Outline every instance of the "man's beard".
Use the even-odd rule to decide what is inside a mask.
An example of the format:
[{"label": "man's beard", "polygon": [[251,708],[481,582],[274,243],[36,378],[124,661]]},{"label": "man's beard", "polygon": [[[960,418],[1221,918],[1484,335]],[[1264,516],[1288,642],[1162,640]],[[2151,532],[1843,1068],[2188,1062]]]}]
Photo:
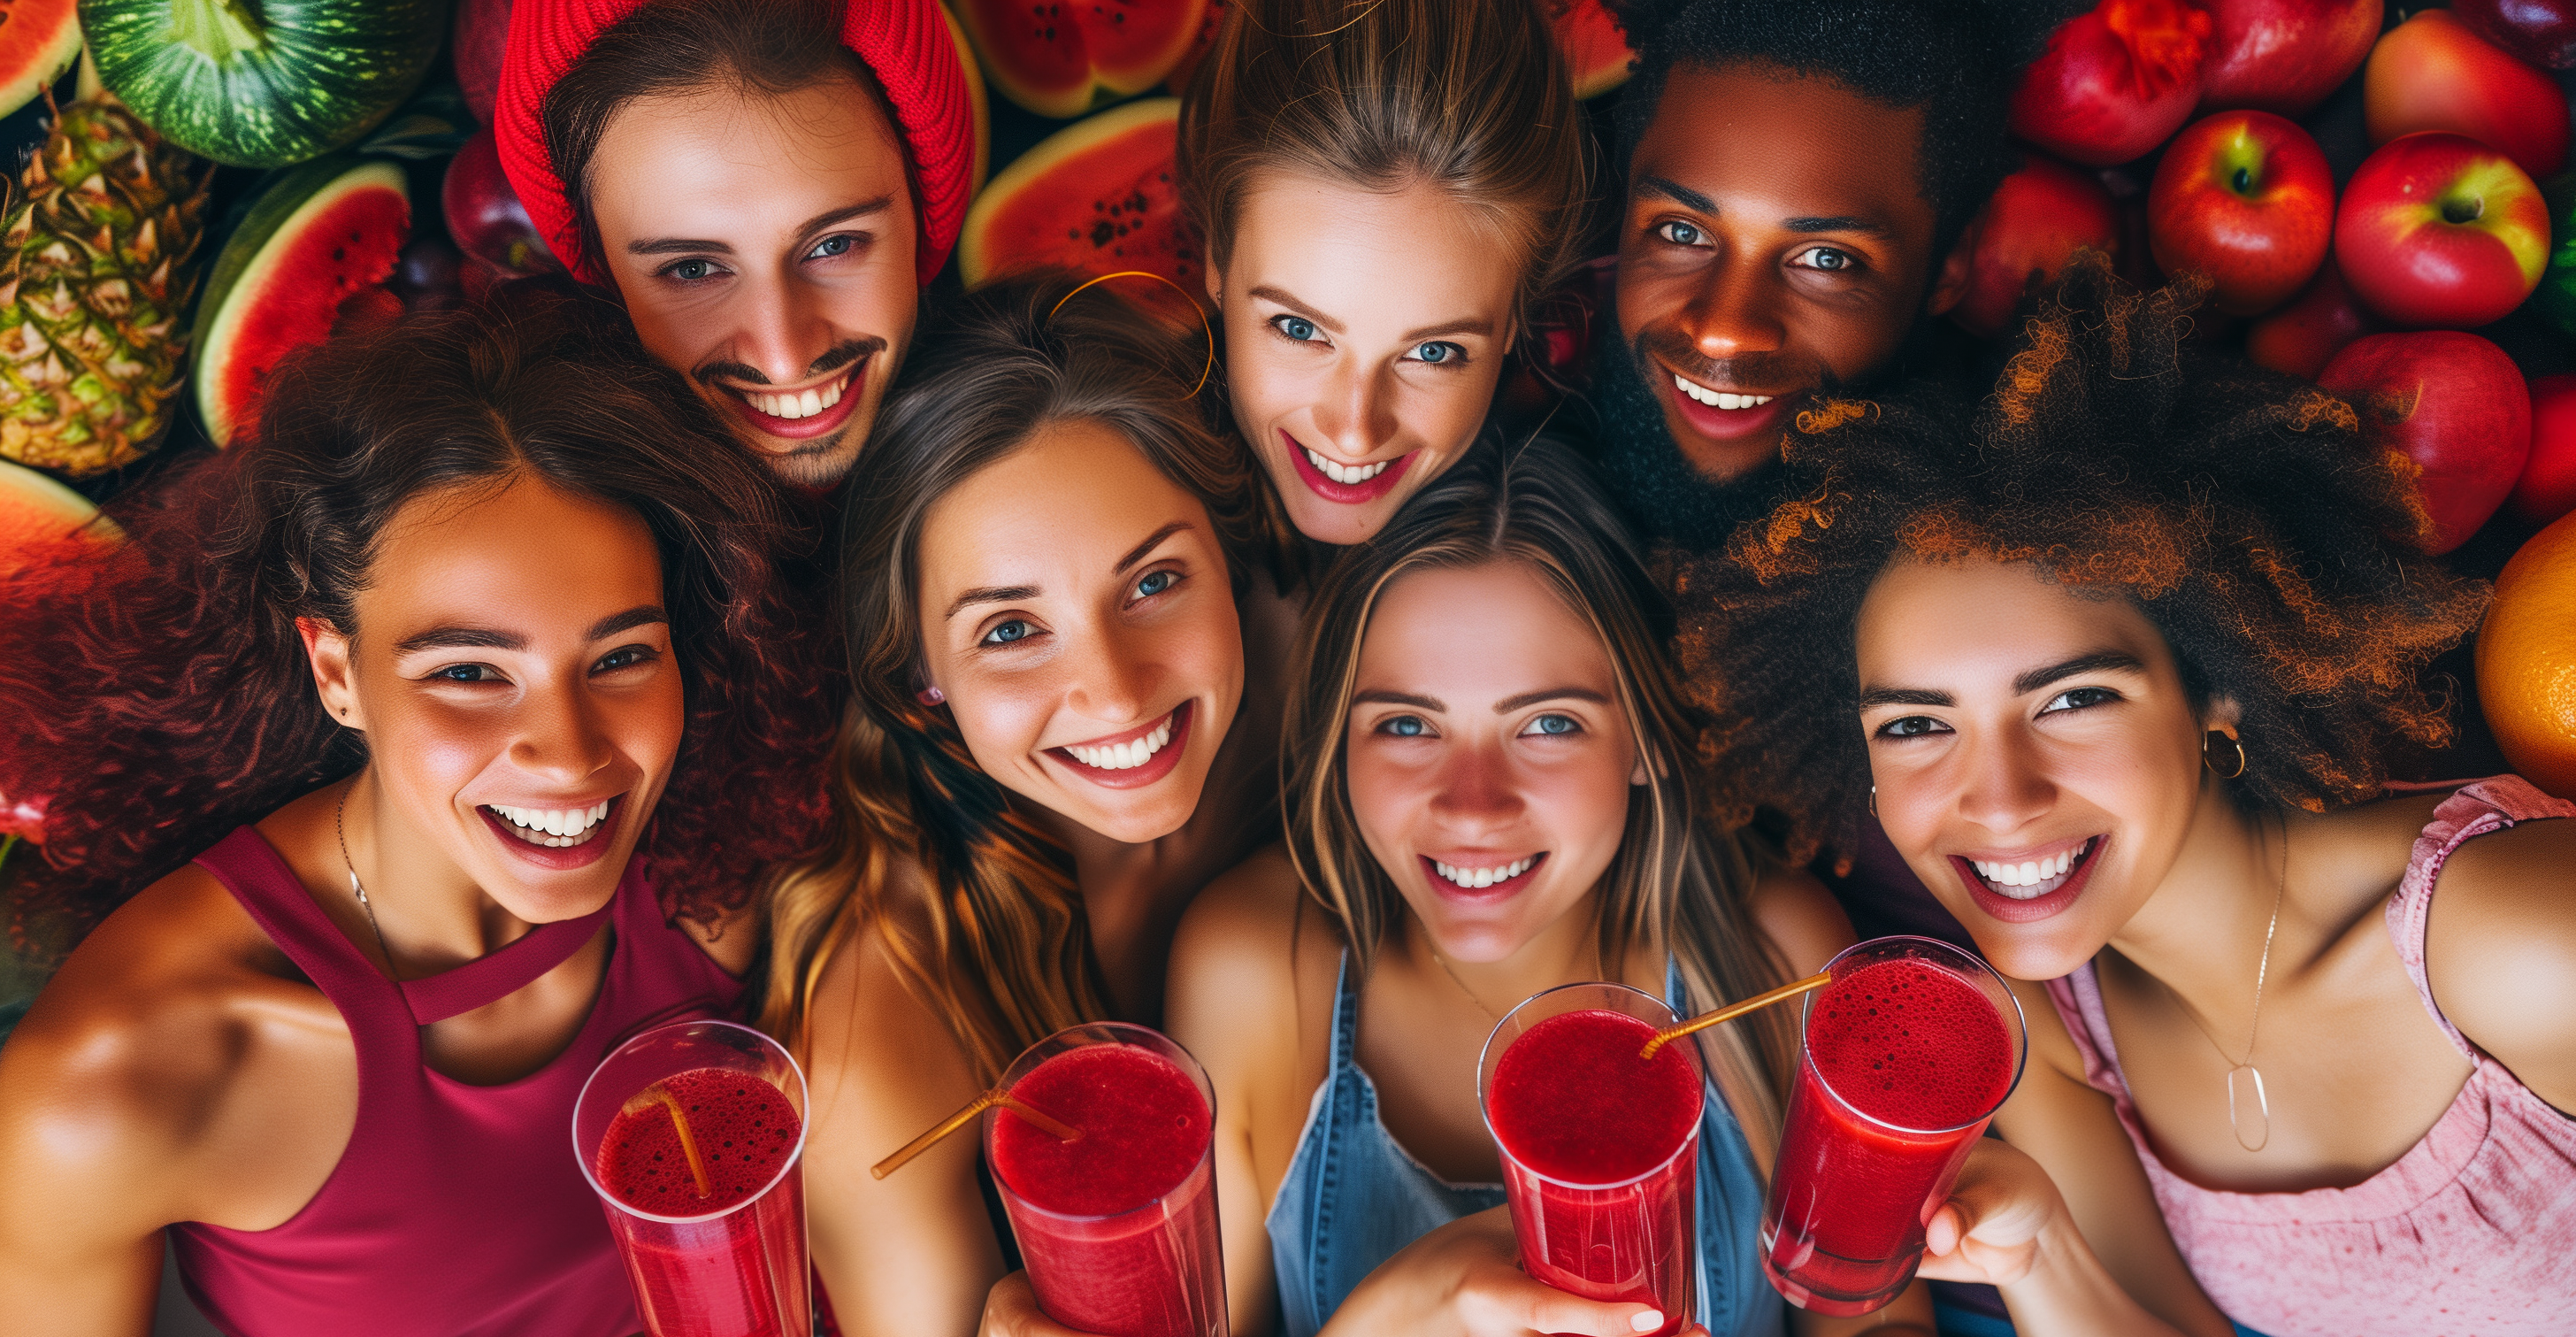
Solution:
[{"label": "man's beard", "polygon": [[1702,552],[1718,548],[1740,523],[1768,514],[1786,495],[1789,478],[1776,459],[1727,482],[1710,479],[1689,462],[1671,437],[1663,409],[1641,377],[1638,352],[1611,338],[1597,343],[1592,396],[1600,425],[1596,459],[1604,482],[1631,520],[1650,541]]}]

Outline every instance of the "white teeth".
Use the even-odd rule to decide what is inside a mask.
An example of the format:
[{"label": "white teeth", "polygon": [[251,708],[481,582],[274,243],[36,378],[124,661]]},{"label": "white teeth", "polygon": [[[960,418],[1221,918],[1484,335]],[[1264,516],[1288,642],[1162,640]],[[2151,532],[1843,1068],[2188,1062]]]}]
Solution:
[{"label": "white teeth", "polygon": [[558,848],[579,845],[590,839],[611,808],[613,801],[605,801],[584,809],[570,810],[541,810],[488,804],[489,810],[502,817],[520,831],[531,843]]},{"label": "white teeth", "polygon": [[827,409],[837,405],[843,394],[844,380],[836,380],[821,388],[819,400],[819,409]]},{"label": "white teeth", "polygon": [[1675,385],[1683,393],[1698,402],[1724,410],[1739,410],[1753,408],[1771,402],[1772,396],[1736,394],[1710,390],[1676,374]]},{"label": "white teeth", "polygon": [[803,392],[798,398],[799,416],[812,416],[821,413],[822,405],[818,391],[810,389]]},{"label": "white teeth", "polygon": [[1105,770],[1133,769],[1146,763],[1168,744],[1172,735],[1173,723],[1168,716],[1152,732],[1130,741],[1102,746],[1067,745],[1064,750],[1086,765]]},{"label": "white teeth", "polygon": [[1977,873],[1992,889],[2013,899],[2028,900],[2058,889],[2064,884],[2075,864],[2091,851],[2098,837],[2046,859],[2013,863],[1970,859],[1970,863]]},{"label": "white teeth", "polygon": [[1443,878],[1465,888],[1484,888],[1513,878],[1528,870],[1536,861],[1537,856],[1533,855],[1503,865],[1469,869],[1433,861],[1434,870]]},{"label": "white teeth", "polygon": [[1346,467],[1330,461],[1308,448],[1305,452],[1314,467],[1332,481],[1345,484],[1356,484],[1373,478],[1387,469],[1393,461],[1383,461],[1372,464]]}]

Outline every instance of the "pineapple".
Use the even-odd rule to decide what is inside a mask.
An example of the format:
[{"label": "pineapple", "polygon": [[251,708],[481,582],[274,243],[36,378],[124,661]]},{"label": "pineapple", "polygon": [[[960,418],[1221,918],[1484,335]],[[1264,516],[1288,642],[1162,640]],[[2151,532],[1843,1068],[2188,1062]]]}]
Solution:
[{"label": "pineapple", "polygon": [[186,329],[179,322],[197,287],[210,173],[200,159],[167,144],[104,91],[60,110],[45,145],[25,166],[21,194],[9,203],[0,251],[0,458],[79,476],[116,468],[150,451],[170,421],[185,366]]}]

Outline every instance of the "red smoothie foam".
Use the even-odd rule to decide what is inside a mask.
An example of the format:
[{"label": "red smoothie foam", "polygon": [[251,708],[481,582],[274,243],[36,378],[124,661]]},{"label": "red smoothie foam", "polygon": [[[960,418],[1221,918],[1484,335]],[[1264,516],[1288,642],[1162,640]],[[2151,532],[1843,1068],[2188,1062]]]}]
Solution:
[{"label": "red smoothie foam", "polygon": [[767,1186],[797,1147],[802,1122],[782,1091],[754,1074],[704,1067],[676,1074],[660,1083],[684,1109],[707,1172],[711,1193],[701,1198],[670,1111],[659,1100],[620,1112],[603,1136],[598,1153],[598,1177],[620,1201],[637,1210],[665,1216],[696,1216],[726,1210]]},{"label": "red smoothie foam", "polygon": [[1632,1179],[1656,1167],[1672,1154],[1699,1120],[1701,1099],[1699,1077],[1680,1046],[1664,1046],[1651,1061],[1637,1057],[1656,1029],[1639,1018],[1604,1009],[1591,1009],[1550,1016],[1513,1041],[1499,1061],[1488,1098],[1495,1136],[1523,1165],[1553,1179],[1575,1184],[1610,1184]]},{"label": "red smoothie foam", "polygon": [[2006,1093],[2014,1076],[2011,1038],[1993,1004],[1973,986],[1945,970],[1913,960],[1899,959],[1867,964],[1821,991],[1809,1030],[1809,1052],[1835,1093],[1870,1117],[1905,1128],[1938,1130],[1970,1122],[1990,1110]]},{"label": "red smoothie foam", "polygon": [[1083,1132],[1083,1137],[1067,1142],[1004,1110],[996,1123],[995,1171],[1022,1197],[1044,1210],[1069,1216],[1104,1216],[1130,1210],[1171,1192],[1187,1177],[1210,1146],[1212,1115],[1195,1082],[1175,1064],[1140,1047],[1104,1044],[1087,1046],[1052,1057],[1018,1081],[1011,1096]]}]

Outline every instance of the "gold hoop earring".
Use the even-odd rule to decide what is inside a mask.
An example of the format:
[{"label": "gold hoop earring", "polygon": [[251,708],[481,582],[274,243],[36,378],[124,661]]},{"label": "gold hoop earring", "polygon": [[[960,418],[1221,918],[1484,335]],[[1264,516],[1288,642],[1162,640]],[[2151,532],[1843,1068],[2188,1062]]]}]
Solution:
[{"label": "gold hoop earring", "polygon": [[[2247,755],[2240,739],[2222,731],[2212,730],[2205,733],[2203,753],[2204,766],[2218,778],[2231,780],[2243,776],[2247,767]],[[2233,749],[2234,762],[2232,770],[2221,770],[2220,765],[2215,759],[2218,754],[2213,744],[2222,739]]]}]

